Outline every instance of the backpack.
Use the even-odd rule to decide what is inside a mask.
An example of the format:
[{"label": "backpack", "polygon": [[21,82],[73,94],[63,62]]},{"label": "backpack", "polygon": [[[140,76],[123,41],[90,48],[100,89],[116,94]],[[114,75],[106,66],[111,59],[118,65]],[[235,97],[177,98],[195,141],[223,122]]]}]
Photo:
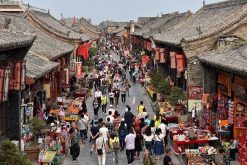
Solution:
[{"label": "backpack", "polygon": [[119,129],[119,137],[124,138],[125,137],[127,132],[126,129]]},{"label": "backpack", "polygon": [[114,143],[113,141],[112,144],[113,149],[119,149],[120,148],[119,139],[118,142],[116,136],[114,139]]}]

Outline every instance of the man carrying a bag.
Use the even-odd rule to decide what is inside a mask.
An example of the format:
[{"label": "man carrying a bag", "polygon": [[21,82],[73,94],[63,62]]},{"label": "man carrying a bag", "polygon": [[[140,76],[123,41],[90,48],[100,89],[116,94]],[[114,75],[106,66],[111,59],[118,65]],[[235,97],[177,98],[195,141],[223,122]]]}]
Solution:
[{"label": "man carrying a bag", "polygon": [[101,132],[100,131],[99,136],[96,140],[96,145],[98,157],[98,165],[105,165],[106,157],[106,153],[108,150],[107,139],[104,139],[104,138]]}]

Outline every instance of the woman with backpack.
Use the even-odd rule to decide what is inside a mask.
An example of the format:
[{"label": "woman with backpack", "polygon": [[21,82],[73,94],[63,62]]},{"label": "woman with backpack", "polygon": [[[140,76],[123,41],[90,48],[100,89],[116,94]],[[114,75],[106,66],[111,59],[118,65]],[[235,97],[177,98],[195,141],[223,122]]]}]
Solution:
[{"label": "woman with backpack", "polygon": [[122,120],[118,131],[120,144],[120,151],[124,150],[125,144],[125,142],[124,141],[127,134],[127,127],[125,126],[125,122],[123,121]]},{"label": "woman with backpack", "polygon": [[113,161],[116,165],[118,162],[118,154],[120,147],[119,139],[115,133],[112,133],[110,136],[110,142],[109,140],[110,148],[111,148],[113,152],[112,153]]}]

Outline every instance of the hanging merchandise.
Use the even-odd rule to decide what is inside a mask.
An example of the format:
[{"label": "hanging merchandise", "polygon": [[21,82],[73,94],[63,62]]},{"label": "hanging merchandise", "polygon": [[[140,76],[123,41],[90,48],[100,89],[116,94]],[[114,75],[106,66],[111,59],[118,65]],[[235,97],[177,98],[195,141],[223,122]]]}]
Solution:
[{"label": "hanging merchandise", "polygon": [[171,69],[175,69],[177,67],[176,64],[176,53],[174,52],[170,52],[171,68]]},{"label": "hanging merchandise", "polygon": [[176,54],[177,69],[178,72],[184,72],[186,67],[186,62],[185,55],[183,54]]},{"label": "hanging merchandise", "polygon": [[155,48],[155,60],[158,61],[160,60],[160,49],[159,48]]},{"label": "hanging merchandise", "polygon": [[218,119],[223,120],[227,120],[228,118],[226,107],[225,108],[226,103],[225,99],[219,98],[218,101],[218,106],[217,111],[218,109],[217,113],[218,111]]},{"label": "hanging merchandise", "polygon": [[160,63],[165,63],[166,62],[166,58],[165,53],[166,55],[166,49],[164,48],[160,48]]},{"label": "hanging merchandise", "polygon": [[228,118],[229,124],[233,124],[234,122],[234,102],[230,100],[228,102]]}]

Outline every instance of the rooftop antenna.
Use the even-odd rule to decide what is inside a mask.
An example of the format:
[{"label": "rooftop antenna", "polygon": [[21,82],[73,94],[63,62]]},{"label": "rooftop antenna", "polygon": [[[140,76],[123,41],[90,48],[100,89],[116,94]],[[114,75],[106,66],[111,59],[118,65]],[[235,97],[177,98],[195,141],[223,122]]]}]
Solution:
[{"label": "rooftop antenna", "polygon": [[207,5],[206,4],[205,0],[203,0],[203,6]]}]

